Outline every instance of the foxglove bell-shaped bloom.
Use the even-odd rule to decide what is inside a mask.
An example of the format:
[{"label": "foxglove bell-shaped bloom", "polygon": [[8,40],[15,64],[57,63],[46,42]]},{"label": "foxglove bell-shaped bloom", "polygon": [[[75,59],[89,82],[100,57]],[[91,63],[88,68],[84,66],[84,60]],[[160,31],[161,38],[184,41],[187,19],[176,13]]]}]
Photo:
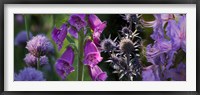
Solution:
[{"label": "foxglove bell-shaped bloom", "polygon": [[77,39],[78,39],[78,32],[76,28],[72,26],[68,29],[70,30],[68,30],[71,35],[72,36]]},{"label": "foxglove bell-shaped bloom", "polygon": [[101,56],[99,51],[96,46],[91,40],[87,40],[84,48],[84,62],[82,62],[86,65],[88,65],[92,67],[96,65],[101,61],[102,61],[103,58]]},{"label": "foxglove bell-shaped bloom", "polygon": [[77,30],[78,31],[80,31],[80,29],[86,27],[87,26],[87,22],[85,20],[85,14],[74,14],[70,16],[69,21],[70,25],[74,26]]},{"label": "foxglove bell-shaped bloom", "polygon": [[89,72],[91,77],[93,81],[105,81],[107,77],[107,73],[102,71],[98,65],[96,65],[92,67],[89,66]]},{"label": "foxglove bell-shaped bloom", "polygon": [[142,80],[145,81],[160,81],[159,72],[158,67],[160,66],[156,65],[152,65],[150,66],[149,66],[143,69],[142,74]]},{"label": "foxglove bell-shaped bloom", "polygon": [[39,57],[47,54],[51,51],[53,46],[49,39],[44,35],[38,35],[32,38],[32,39],[28,41],[26,47],[31,54],[39,58]]},{"label": "foxglove bell-shaped bloom", "polygon": [[96,15],[92,14],[90,14],[88,18],[88,21],[91,28],[94,32],[93,35],[94,42],[95,44],[99,44],[100,36],[104,29],[105,29],[107,22],[106,21],[102,22]]},{"label": "foxglove bell-shaped bloom", "polygon": [[[22,31],[20,32],[16,35],[14,44],[17,46],[24,46],[25,48],[26,44],[27,40],[28,42],[27,32],[26,31]],[[33,36],[31,32],[29,32],[29,37],[32,38],[32,36]]]},{"label": "foxglove bell-shaped bloom", "polygon": [[20,70],[19,74],[15,74],[14,79],[16,81],[45,81],[44,77],[42,72],[35,69],[36,68],[26,67],[28,68],[24,68],[23,70]]},{"label": "foxglove bell-shaped bloom", "polygon": [[62,55],[56,62],[55,67],[57,72],[60,77],[64,80],[68,75],[69,74],[74,71],[73,63],[74,61],[74,54],[73,50],[71,46],[68,46],[66,50]]},{"label": "foxglove bell-shaped bloom", "polygon": [[61,29],[54,28],[52,32],[52,38],[57,45],[58,46],[58,50],[60,50],[61,49],[63,45],[63,41],[65,40],[67,33],[67,26],[68,25],[64,24],[59,28]]},{"label": "foxglove bell-shaped bloom", "polygon": [[173,46],[173,50],[177,50],[181,48],[186,52],[186,20],[185,16],[180,16],[178,23],[177,24],[175,20],[169,20],[167,27],[166,26],[167,35],[172,41]]}]

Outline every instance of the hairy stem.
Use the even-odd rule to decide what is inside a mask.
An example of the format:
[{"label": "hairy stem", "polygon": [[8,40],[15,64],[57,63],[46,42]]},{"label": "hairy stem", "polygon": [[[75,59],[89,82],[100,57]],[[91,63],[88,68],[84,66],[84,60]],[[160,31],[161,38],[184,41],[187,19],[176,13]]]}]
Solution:
[{"label": "hairy stem", "polygon": [[83,58],[83,54],[84,44],[84,31],[82,30],[80,31],[79,31],[78,35],[79,33],[78,38],[78,51],[79,49],[78,56],[78,81],[83,81],[84,77],[84,66],[82,62]]}]

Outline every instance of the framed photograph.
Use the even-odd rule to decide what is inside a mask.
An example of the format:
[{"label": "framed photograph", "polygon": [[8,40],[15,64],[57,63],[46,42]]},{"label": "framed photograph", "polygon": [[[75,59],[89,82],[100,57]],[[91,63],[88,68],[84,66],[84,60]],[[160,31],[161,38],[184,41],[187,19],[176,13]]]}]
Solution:
[{"label": "framed photograph", "polygon": [[[74,4],[77,2],[69,2],[72,4],[51,4],[55,1],[32,2],[22,1],[23,2],[2,1],[2,7],[1,27],[2,31],[1,36],[2,40],[0,45],[5,46],[1,49],[2,59],[1,74],[2,92],[23,91],[142,91],[137,94],[148,94],[143,91],[171,91],[167,93],[157,92],[150,92],[151,94],[178,95],[176,94],[187,95],[194,95],[198,94],[198,62],[197,51],[198,47],[197,43],[198,39],[198,12],[199,2],[190,0],[173,2],[167,2],[164,0],[163,3],[155,1],[143,3],[139,2],[128,2],[116,1],[114,5],[109,2],[103,1],[95,3],[90,1],[86,1],[87,4]],[[110,94],[131,94],[136,92],[124,92],[116,93],[114,92]],[[99,94],[104,94],[107,92],[100,92]],[[172,91],[179,91],[177,92],[170,92]]]}]

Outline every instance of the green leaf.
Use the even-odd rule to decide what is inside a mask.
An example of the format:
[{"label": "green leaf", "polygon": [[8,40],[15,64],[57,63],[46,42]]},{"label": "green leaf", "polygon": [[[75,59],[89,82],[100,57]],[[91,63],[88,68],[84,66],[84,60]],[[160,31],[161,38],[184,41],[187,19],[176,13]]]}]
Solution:
[{"label": "green leaf", "polygon": [[66,37],[67,41],[69,41],[69,43],[75,43],[74,39],[72,38],[68,35]]}]

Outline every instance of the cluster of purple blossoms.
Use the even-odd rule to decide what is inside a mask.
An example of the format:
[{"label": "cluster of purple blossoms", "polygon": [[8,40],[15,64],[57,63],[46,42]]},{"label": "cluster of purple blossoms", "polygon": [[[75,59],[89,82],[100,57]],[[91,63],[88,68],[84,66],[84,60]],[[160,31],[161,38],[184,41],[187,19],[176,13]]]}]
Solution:
[{"label": "cluster of purple blossoms", "polygon": [[[153,33],[151,34],[151,38],[155,41],[153,42],[155,43],[147,45],[146,50],[146,57],[148,62],[152,63],[152,65],[144,68],[142,73],[143,79],[144,80],[148,81],[152,81],[157,80],[157,81],[164,80],[174,80],[178,81],[182,80],[186,80],[185,73],[181,73],[181,72],[185,72],[185,64],[182,62],[178,64],[174,64],[175,59],[175,55],[178,51],[183,50],[186,54],[186,16],[184,15],[170,14],[156,14],[154,15],[155,19],[154,21],[147,21],[141,20],[141,21],[145,27],[152,27],[153,29]],[[166,29],[165,27],[166,24]]]},{"label": "cluster of purple blossoms", "polygon": [[28,49],[29,53],[27,54],[26,55],[24,59],[24,60],[28,67],[29,66],[33,66],[33,67],[38,65],[41,66],[46,65],[50,62],[48,62],[48,58],[47,56],[49,53],[50,55],[53,50],[53,46],[49,39],[46,36],[42,35],[38,35],[36,36],[35,36],[27,42],[27,44],[26,48]]},{"label": "cluster of purple blossoms", "polygon": [[36,68],[29,67],[27,67],[22,70],[20,70],[19,74],[15,74],[14,79],[16,81],[45,81],[44,77],[42,72],[35,69]]},{"label": "cluster of purple blossoms", "polygon": [[[100,44],[99,43],[100,36],[102,32],[106,26],[106,22],[101,22],[101,21],[96,15],[92,14],[84,15],[86,14],[72,14],[69,19],[67,23],[62,25],[60,29],[54,28],[52,32],[52,38],[57,45],[59,50],[61,49],[63,45],[63,41],[64,41],[68,33],[73,37],[79,40],[79,34],[80,32],[84,32],[83,33],[80,38],[82,37],[86,38],[84,39],[86,40],[82,39],[84,44],[84,56],[83,61],[82,59],[83,64],[88,66],[90,71],[90,75],[93,81],[94,80],[98,81],[101,80],[106,80],[107,76],[107,74],[100,69],[97,64],[102,60],[102,58],[98,49],[96,45]],[[64,80],[71,72],[75,71],[73,65],[74,61],[74,53],[73,46],[71,46],[69,45],[63,54],[59,59],[57,59],[55,66],[57,72],[60,77]],[[86,39],[88,25],[93,32],[92,37],[94,39]],[[77,46],[80,47],[82,46]]]}]

